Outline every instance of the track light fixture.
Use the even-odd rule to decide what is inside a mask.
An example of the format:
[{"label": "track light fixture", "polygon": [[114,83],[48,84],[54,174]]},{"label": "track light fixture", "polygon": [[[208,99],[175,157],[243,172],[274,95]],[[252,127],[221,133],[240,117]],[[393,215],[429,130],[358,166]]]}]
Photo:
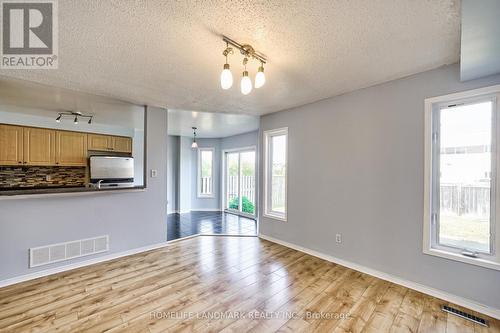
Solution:
[{"label": "track light fixture", "polygon": [[248,74],[246,66],[249,60],[252,59],[259,61],[260,63],[255,79],[255,88],[260,88],[265,84],[266,80],[264,72],[264,65],[267,61],[265,56],[256,51],[250,44],[240,44],[225,36],[222,36],[223,41],[226,42],[226,47],[223,54],[226,59],[220,79],[222,89],[226,90],[232,87],[233,81],[233,77],[227,59],[228,55],[233,53],[233,48],[240,50],[240,53],[244,56],[243,63],[244,68],[240,85],[241,92],[245,95],[249,94],[252,90],[252,82]]},{"label": "track light fixture", "polygon": [[222,52],[225,57],[226,61],[223,67],[223,70],[220,78],[222,90],[223,89],[225,90],[230,89],[233,83],[233,78],[232,74],[230,70],[230,66],[228,63],[227,58],[228,54],[232,54],[233,53],[233,49],[231,47],[230,48],[228,43],[226,43],[226,49]]},{"label": "track light fixture", "polygon": [[261,63],[261,65],[258,69],[258,71],[255,78],[255,88],[257,88],[257,89],[261,87],[265,84],[266,79],[265,77],[263,63]]},{"label": "track light fixture", "polygon": [[252,84],[251,80],[248,76],[248,72],[246,69],[246,65],[248,61],[248,58],[245,57],[243,61],[244,69],[243,74],[242,72],[241,87],[241,93],[245,95],[249,94],[251,92],[252,88]]},{"label": "track light fixture", "polygon": [[93,115],[87,115],[83,114],[80,112],[69,111],[59,112],[57,119],[56,117],[56,122],[60,123],[63,117],[68,116],[74,117],[74,119],[73,121],[75,125],[79,123],[79,118],[88,118],[88,122],[87,122],[89,125],[92,124]]}]

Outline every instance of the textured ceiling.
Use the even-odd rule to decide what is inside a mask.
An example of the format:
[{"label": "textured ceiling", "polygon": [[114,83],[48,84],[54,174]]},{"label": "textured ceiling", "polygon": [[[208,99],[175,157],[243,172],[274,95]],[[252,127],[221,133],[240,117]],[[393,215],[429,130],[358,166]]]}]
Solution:
[{"label": "textured ceiling", "polygon": [[[288,108],[459,61],[460,0],[349,0],[235,1],[85,0],[59,0],[59,70],[1,70],[2,74],[62,87],[111,96],[134,102],[179,109],[216,112],[263,114]],[[218,84],[223,62],[221,33],[243,43],[249,43],[270,59],[266,68],[267,83],[264,87],[244,97],[239,91],[238,83],[229,91],[223,91]],[[241,74],[240,55],[231,57],[230,63],[237,83]],[[257,63],[248,66],[252,77],[256,73]]]}]

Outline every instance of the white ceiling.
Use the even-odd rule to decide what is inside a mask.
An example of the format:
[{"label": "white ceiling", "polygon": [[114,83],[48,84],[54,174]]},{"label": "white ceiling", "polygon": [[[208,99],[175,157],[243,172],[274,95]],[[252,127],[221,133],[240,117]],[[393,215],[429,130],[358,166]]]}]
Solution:
[{"label": "white ceiling", "polygon": [[[144,107],[107,97],[100,96],[63,89],[25,81],[17,80],[0,76],[0,112],[6,112],[54,119],[54,124],[59,112],[66,111],[78,111],[84,114],[94,116],[93,121],[94,126],[98,124],[128,128],[144,129]],[[61,122],[68,122],[72,123],[73,117],[65,117]],[[85,124],[85,119],[80,122]],[[3,121],[0,116],[0,123]]]},{"label": "white ceiling", "polygon": [[258,130],[259,126],[259,116],[242,115],[189,111],[168,109],[168,134],[180,136],[192,136],[193,132],[192,127],[197,127],[197,137],[202,138],[219,138],[226,137]]},{"label": "white ceiling", "polygon": [[[216,112],[245,113],[258,115],[285,109],[459,61],[460,0],[417,1],[413,0],[315,0],[213,1],[107,0],[67,0],[59,2],[59,70],[0,70],[2,74],[82,91],[111,96],[134,102],[179,109]],[[223,62],[221,33],[243,43],[249,43],[269,58],[266,68],[267,82],[265,86],[244,97],[236,85],[229,91],[223,91],[218,84]],[[240,56],[232,56],[230,61],[237,83],[241,73]],[[251,75],[255,74],[258,65],[253,63],[248,67]]]}]

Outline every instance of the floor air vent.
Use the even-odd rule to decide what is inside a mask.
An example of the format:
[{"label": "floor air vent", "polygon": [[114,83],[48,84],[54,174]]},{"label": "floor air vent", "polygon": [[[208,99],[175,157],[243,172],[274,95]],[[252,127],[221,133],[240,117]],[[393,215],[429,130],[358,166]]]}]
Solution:
[{"label": "floor air vent", "polygon": [[442,306],[442,310],[448,313],[450,313],[457,316],[473,322],[483,326],[488,326],[488,322],[484,319],[473,315],[469,313],[464,312],[446,305]]},{"label": "floor air vent", "polygon": [[29,249],[30,259],[30,268],[49,264],[62,261],[95,254],[109,251],[109,235],[105,235],[92,238],[84,239],[62,243],[48,245]]}]

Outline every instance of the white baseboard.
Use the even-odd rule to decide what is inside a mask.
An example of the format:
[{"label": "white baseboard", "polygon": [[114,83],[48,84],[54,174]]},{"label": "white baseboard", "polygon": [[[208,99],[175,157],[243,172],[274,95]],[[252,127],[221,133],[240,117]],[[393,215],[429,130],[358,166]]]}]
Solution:
[{"label": "white baseboard", "polygon": [[466,298],[460,297],[441,290],[430,287],[411,281],[380,271],[371,268],[338,258],[313,250],[268,236],[267,235],[259,234],[260,238],[279,244],[316,257],[344,266],[363,273],[371,275],[376,277],[429,295],[458,305],[486,315],[500,320],[500,309],[493,308]]},{"label": "white baseboard", "polygon": [[22,282],[42,277],[78,268],[103,262],[127,256],[139,253],[148,251],[167,246],[167,242],[158,243],[150,245],[121,252],[111,254],[95,258],[53,268],[39,271],[32,273],[15,277],[13,278],[2,280],[0,282],[0,288],[3,287]]},{"label": "white baseboard", "polygon": [[218,208],[212,208],[208,209],[191,209],[191,211],[196,212],[201,212],[199,211],[204,212],[202,211],[211,212],[221,212],[222,210]]}]

